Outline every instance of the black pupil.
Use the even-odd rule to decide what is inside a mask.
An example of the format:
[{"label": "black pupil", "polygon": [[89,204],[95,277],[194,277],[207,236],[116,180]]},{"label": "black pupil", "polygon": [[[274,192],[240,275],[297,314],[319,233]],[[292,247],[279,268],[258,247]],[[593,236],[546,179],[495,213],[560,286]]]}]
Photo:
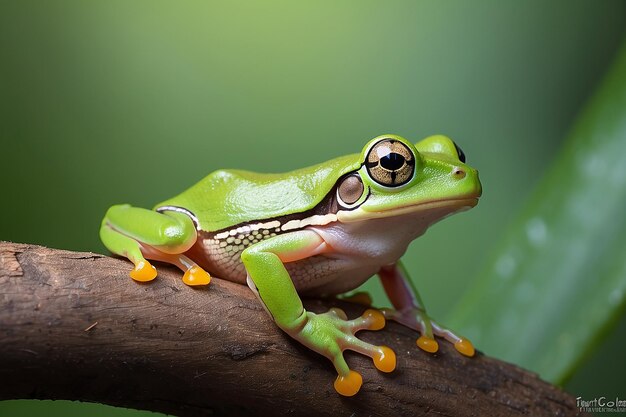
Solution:
[{"label": "black pupil", "polygon": [[405,158],[401,155],[393,152],[385,156],[380,159],[380,165],[385,169],[393,171],[400,169],[405,163]]}]

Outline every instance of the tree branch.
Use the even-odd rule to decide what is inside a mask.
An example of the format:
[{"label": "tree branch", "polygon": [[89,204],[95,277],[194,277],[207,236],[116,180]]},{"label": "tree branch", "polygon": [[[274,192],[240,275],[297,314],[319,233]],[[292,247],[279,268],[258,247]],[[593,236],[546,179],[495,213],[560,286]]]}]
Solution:
[{"label": "tree branch", "polygon": [[[159,264],[159,277],[150,284],[138,284],[127,277],[130,266],[127,261],[96,254],[50,249],[40,246],[0,242],[0,399],[34,398],[43,399],[74,399],[163,412],[182,416],[235,415],[372,416],[411,416],[428,414],[452,416],[489,415],[577,415],[576,399],[518,367],[479,354],[473,358],[462,357],[447,343],[440,343],[440,351],[434,355],[422,352],[415,345],[416,333],[390,322],[382,331],[360,333],[362,338],[372,343],[389,345],[398,354],[398,368],[391,374],[378,373],[369,359],[359,355],[347,353],[349,364],[363,375],[364,385],[356,397],[344,398],[335,393],[332,384],[336,374],[329,361],[292,340],[276,327],[248,288],[215,278],[208,289],[192,289],[181,283],[179,271]],[[308,309],[320,312],[338,304],[351,318],[363,313],[363,306],[335,301],[310,300],[305,303]]]}]

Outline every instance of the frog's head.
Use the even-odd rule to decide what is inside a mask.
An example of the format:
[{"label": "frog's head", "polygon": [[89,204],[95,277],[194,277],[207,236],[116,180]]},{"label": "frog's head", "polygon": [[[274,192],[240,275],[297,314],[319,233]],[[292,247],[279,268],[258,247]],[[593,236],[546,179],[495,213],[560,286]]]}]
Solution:
[{"label": "frog's head", "polygon": [[339,208],[337,216],[341,222],[351,222],[374,218],[383,218],[421,212],[426,222],[431,223],[455,212],[475,206],[481,194],[481,186],[476,169],[465,164],[465,156],[459,147],[450,139],[441,135],[431,136],[415,144],[399,136],[387,134],[374,138],[364,147],[360,157],[361,166],[358,170],[343,177],[337,185],[337,197]]}]

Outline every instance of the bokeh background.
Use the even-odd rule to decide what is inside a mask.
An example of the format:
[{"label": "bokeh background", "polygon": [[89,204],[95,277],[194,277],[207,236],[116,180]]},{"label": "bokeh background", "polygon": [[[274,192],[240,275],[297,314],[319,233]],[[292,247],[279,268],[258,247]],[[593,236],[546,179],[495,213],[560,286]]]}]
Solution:
[{"label": "bokeh background", "polygon": [[[485,193],[477,209],[447,219],[411,245],[405,260],[431,313],[442,321],[480,271],[558,151],[573,121],[604,75],[626,33],[626,1],[472,1],[429,2],[421,1],[212,2],[122,1],[90,2],[61,0],[52,2],[0,0],[0,177],[3,185],[0,209],[0,239],[106,253],[98,238],[98,224],[108,205],[125,202],[146,207],[179,192],[216,168],[236,168],[279,173],[359,151],[367,140],[382,133],[396,133],[416,141],[435,132],[449,135],[464,149],[469,163],[479,169]],[[565,388],[576,396],[626,395],[625,359],[621,348],[626,341],[626,323],[623,319]],[[148,413],[68,402],[0,401],[0,415],[139,415]],[[379,304],[386,303],[376,282],[367,285]]]}]

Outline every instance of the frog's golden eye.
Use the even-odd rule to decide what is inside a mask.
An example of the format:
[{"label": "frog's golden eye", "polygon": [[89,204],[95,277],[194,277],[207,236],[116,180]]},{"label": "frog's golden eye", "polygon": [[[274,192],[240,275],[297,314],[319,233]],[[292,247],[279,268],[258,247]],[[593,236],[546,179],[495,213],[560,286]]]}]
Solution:
[{"label": "frog's golden eye", "polygon": [[369,176],[380,185],[391,187],[397,187],[405,184],[410,181],[413,176],[415,169],[415,156],[409,147],[402,142],[394,139],[383,139],[370,148],[366,158],[365,163]]}]

